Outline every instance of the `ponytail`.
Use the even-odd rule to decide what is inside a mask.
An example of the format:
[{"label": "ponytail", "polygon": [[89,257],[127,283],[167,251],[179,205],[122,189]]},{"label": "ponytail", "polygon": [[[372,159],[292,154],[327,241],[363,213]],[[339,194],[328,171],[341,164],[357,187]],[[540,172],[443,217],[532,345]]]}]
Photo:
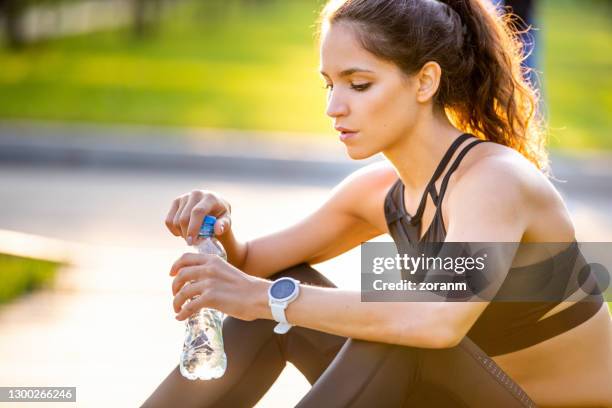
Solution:
[{"label": "ponytail", "polygon": [[465,66],[462,71],[467,73],[466,98],[449,112],[457,126],[475,134],[484,139],[499,143],[517,150],[542,170],[548,171],[548,160],[542,126],[542,119],[537,115],[538,95],[528,80],[528,70],[522,67],[521,63],[525,57],[524,52],[516,25],[511,15],[500,16],[493,7],[478,0],[442,0],[459,15],[466,33],[463,62]]}]

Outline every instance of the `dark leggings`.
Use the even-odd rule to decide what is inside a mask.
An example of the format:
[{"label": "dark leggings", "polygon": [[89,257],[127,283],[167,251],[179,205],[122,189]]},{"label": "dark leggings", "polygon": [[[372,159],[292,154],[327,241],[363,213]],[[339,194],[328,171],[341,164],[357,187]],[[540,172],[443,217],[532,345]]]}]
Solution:
[{"label": "dark leggings", "polygon": [[[185,408],[226,407],[237,408],[254,406],[272,385],[288,362],[294,364],[313,386],[297,405],[301,408],[322,407],[475,407],[531,407],[536,406],[518,385],[511,380],[485,353],[466,337],[458,346],[446,349],[425,349],[345,338],[296,326],[283,336],[273,333],[275,322],[268,320],[242,321],[228,316],[224,322],[223,333],[228,362],[226,373],[220,379],[205,381],[191,381],[182,377],[177,366],[158,387],[142,406],[148,408],[177,407]],[[310,285],[334,287],[333,283],[307,264],[301,264],[273,275],[271,280],[288,275]]]}]

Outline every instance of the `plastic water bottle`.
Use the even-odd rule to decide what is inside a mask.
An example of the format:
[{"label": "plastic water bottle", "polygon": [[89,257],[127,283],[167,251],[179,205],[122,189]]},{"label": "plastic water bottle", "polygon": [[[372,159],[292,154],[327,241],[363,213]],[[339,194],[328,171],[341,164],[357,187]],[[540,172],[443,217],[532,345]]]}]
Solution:
[{"label": "plastic water bottle", "polygon": [[[223,312],[208,308],[203,308],[189,317],[186,321],[186,332],[180,364],[180,371],[183,376],[191,380],[201,379],[206,380],[222,377],[225,372],[227,364],[227,360],[224,348],[222,334]],[[199,235],[193,246],[199,253],[214,254],[219,256],[226,260],[227,256],[223,246],[214,236],[213,227],[217,219],[212,216],[205,216]]]}]

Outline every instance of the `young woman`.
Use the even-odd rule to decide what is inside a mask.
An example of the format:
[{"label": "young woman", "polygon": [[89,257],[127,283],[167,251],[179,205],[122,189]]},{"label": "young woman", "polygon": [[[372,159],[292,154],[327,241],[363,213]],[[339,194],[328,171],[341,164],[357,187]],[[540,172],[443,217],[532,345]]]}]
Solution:
[{"label": "young woman", "polygon": [[[483,0],[348,0],[331,2],[323,9],[321,24],[321,73],[329,89],[327,111],[350,158],[363,159],[382,151],[388,161],[360,169],[337,186],[327,202],[304,220],[284,230],[244,243],[231,232],[231,205],[217,193],[197,190],[174,199],[166,223],[171,233],[192,241],[206,213],[219,217],[214,230],[228,252],[229,263],[212,256],[185,254],[172,265],[174,305],[179,321],[205,306],[228,313],[223,332],[229,367],[222,379],[190,382],[175,368],[143,405],[147,407],[253,407],[290,360],[314,386],[300,402],[299,407],[501,406],[612,406],[612,323],[606,306],[600,301],[562,302],[519,306],[509,312],[494,302],[360,302],[360,293],[339,289],[309,265],[325,261],[381,234],[390,233],[399,249],[422,242],[568,242],[565,249],[551,258],[576,255],[574,228],[562,199],[546,177],[545,142],[534,118],[535,96],[520,70],[521,46],[509,25]],[[299,279],[299,296],[285,308],[285,318],[294,327],[285,334],[276,334],[274,317],[268,302],[268,288],[281,276]],[[550,273],[550,262],[531,258],[535,275]],[[518,249],[506,278],[513,279],[514,268],[527,266]]]}]

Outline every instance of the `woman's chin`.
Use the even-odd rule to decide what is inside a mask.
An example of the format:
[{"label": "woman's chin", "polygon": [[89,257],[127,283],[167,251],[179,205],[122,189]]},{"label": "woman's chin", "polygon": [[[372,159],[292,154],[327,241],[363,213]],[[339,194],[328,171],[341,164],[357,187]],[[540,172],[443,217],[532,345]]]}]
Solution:
[{"label": "woman's chin", "polygon": [[346,146],[346,152],[349,157],[354,160],[361,160],[366,159],[374,155],[377,152],[373,152],[363,149],[359,149],[355,147]]}]

